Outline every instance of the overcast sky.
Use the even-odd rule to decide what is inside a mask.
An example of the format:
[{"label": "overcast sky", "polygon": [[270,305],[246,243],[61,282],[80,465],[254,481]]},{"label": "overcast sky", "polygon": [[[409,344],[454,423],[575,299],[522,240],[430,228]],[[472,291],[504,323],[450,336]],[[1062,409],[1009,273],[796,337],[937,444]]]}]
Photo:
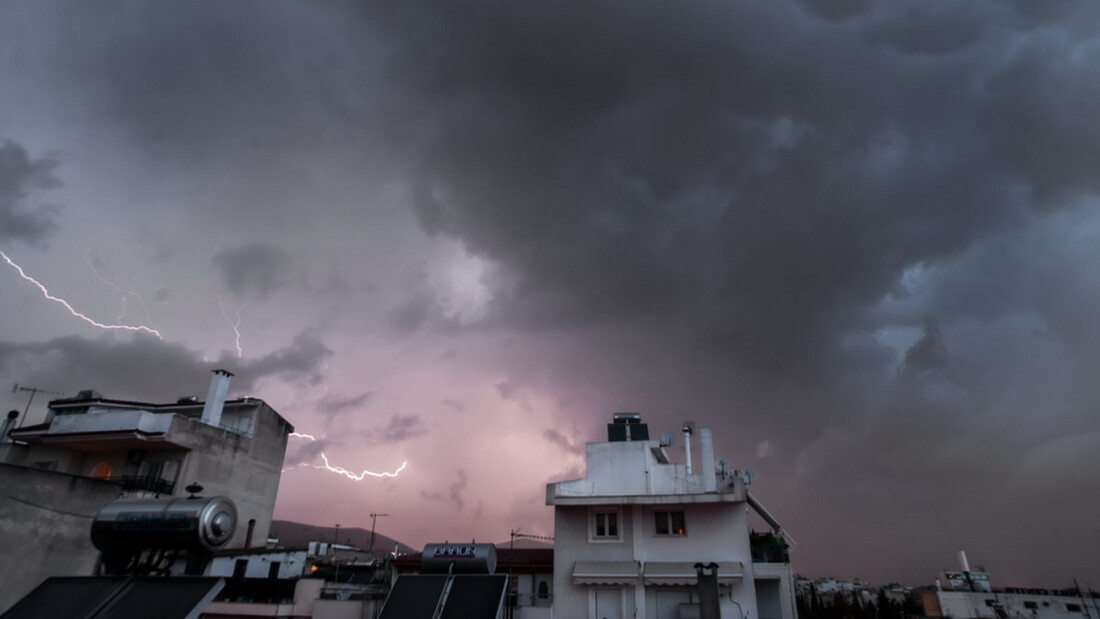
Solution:
[{"label": "overcast sky", "polygon": [[[963,550],[1001,586],[1100,586],[1100,322],[1100,3],[1053,0],[864,0],[297,2],[74,2],[8,0],[0,9],[0,251],[79,312],[107,329],[80,319],[0,260],[0,379],[69,394],[92,387],[111,398],[160,401],[205,393],[213,367],[236,372],[229,396],[260,396],[313,440],[292,438],[278,500],[275,517],[325,525],[369,526],[368,512],[385,512],[377,528],[413,546],[445,539],[506,540],[510,530],[553,535],[544,483],[582,475],[584,442],[602,440],[612,411],[639,411],[658,434],[688,420],[713,428],[718,455],[758,473],[753,491],[797,540],[796,572],[926,585]],[[353,480],[315,468],[323,451],[331,464],[355,471],[402,471],[396,478]],[[28,393],[5,391],[8,407],[23,410]]]}]

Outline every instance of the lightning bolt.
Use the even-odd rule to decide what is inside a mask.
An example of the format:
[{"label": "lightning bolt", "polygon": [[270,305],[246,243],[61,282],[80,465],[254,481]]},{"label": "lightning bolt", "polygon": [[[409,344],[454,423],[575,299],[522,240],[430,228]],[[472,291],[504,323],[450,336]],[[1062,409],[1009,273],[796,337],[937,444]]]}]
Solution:
[{"label": "lightning bolt", "polygon": [[[360,473],[354,473],[342,467],[331,465],[323,451],[320,454],[323,464],[302,463],[282,469],[282,473],[299,468],[308,467],[320,470],[326,470],[346,477],[354,481],[363,481],[366,477],[381,478],[390,478],[397,477],[407,466],[407,461],[403,462],[397,469],[392,472],[376,472],[364,470]],[[305,433],[292,432],[290,436],[307,439],[311,441],[317,441],[316,437]]]},{"label": "lightning bolt", "polygon": [[126,314],[129,296],[136,298],[141,306],[145,316],[149,323],[153,324],[151,319],[149,310],[142,296],[135,291],[126,289],[105,278],[96,267],[91,259],[91,249],[85,255],[85,261],[93,273],[100,281],[114,289],[121,294],[122,311],[116,320],[121,321]]},{"label": "lightning bolt", "polygon": [[241,346],[241,334],[239,329],[241,321],[241,311],[245,309],[251,301],[251,298],[235,311],[236,321],[231,320],[227,312],[220,296],[218,296],[218,302],[223,316],[229,325],[233,330],[235,334],[235,344],[239,359],[243,357],[243,350]]},{"label": "lightning bolt", "polygon": [[72,315],[96,327],[107,330],[121,330],[145,332],[154,335],[160,339],[164,339],[160,332],[154,328],[142,325],[136,326],[116,324],[107,324],[101,323],[77,311],[65,300],[51,295],[45,286],[29,275],[4,252],[0,250],[0,256],[19,273],[22,278],[36,286],[47,299],[63,305]]}]

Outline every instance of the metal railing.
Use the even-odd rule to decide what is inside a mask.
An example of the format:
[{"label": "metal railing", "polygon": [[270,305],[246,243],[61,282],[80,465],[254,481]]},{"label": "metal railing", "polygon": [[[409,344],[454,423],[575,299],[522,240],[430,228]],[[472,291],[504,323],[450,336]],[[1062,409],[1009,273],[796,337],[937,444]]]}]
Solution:
[{"label": "metal railing", "polygon": [[139,490],[161,494],[165,494],[169,495],[173,493],[175,485],[175,481],[170,481],[153,476],[120,475],[122,476],[113,476],[108,479],[113,482],[121,483],[124,490]]}]

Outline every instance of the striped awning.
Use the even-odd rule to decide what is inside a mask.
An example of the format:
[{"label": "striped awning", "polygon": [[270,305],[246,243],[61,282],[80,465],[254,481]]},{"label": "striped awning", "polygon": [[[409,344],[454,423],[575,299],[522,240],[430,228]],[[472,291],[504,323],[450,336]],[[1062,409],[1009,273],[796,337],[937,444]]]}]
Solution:
[{"label": "striped awning", "polygon": [[573,584],[578,585],[636,585],[638,580],[638,563],[634,561],[577,561],[574,566],[573,575]]},{"label": "striped awning", "polygon": [[[643,581],[646,586],[665,585],[675,585],[680,586],[697,584],[697,573],[694,562],[646,562],[643,571]],[[720,562],[718,570],[718,581],[720,585],[729,585],[742,579],[743,571],[741,562]],[[701,562],[707,564],[711,562]]]}]

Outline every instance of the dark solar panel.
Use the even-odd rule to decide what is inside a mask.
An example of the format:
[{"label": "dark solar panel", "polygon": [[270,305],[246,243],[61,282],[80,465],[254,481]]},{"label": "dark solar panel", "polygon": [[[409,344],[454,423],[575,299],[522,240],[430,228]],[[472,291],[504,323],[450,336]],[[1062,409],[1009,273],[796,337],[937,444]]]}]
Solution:
[{"label": "dark solar panel", "polygon": [[500,609],[507,580],[506,575],[455,575],[441,619],[494,619]]},{"label": "dark solar panel", "polygon": [[438,605],[440,598],[448,577],[441,575],[402,575],[398,577],[384,605],[379,619],[431,619]]},{"label": "dark solar panel", "polygon": [[184,577],[180,578],[147,577],[134,579],[129,588],[123,592],[116,602],[95,615],[96,619],[129,619],[139,617],[156,617],[160,619],[186,619],[199,606],[206,607],[220,588],[221,578]]},{"label": "dark solar panel", "polygon": [[54,577],[48,579],[0,617],[0,619],[82,618],[97,619],[127,619],[143,617],[156,617],[160,619],[182,619],[192,616],[209,602],[221,587],[221,578],[174,578],[156,577],[140,578],[118,577]]},{"label": "dark solar panel", "polygon": [[47,617],[81,617],[110,597],[115,587],[126,579],[122,577],[99,578],[75,577],[53,577],[46,580],[23,598],[0,617],[4,619],[37,619]]}]

